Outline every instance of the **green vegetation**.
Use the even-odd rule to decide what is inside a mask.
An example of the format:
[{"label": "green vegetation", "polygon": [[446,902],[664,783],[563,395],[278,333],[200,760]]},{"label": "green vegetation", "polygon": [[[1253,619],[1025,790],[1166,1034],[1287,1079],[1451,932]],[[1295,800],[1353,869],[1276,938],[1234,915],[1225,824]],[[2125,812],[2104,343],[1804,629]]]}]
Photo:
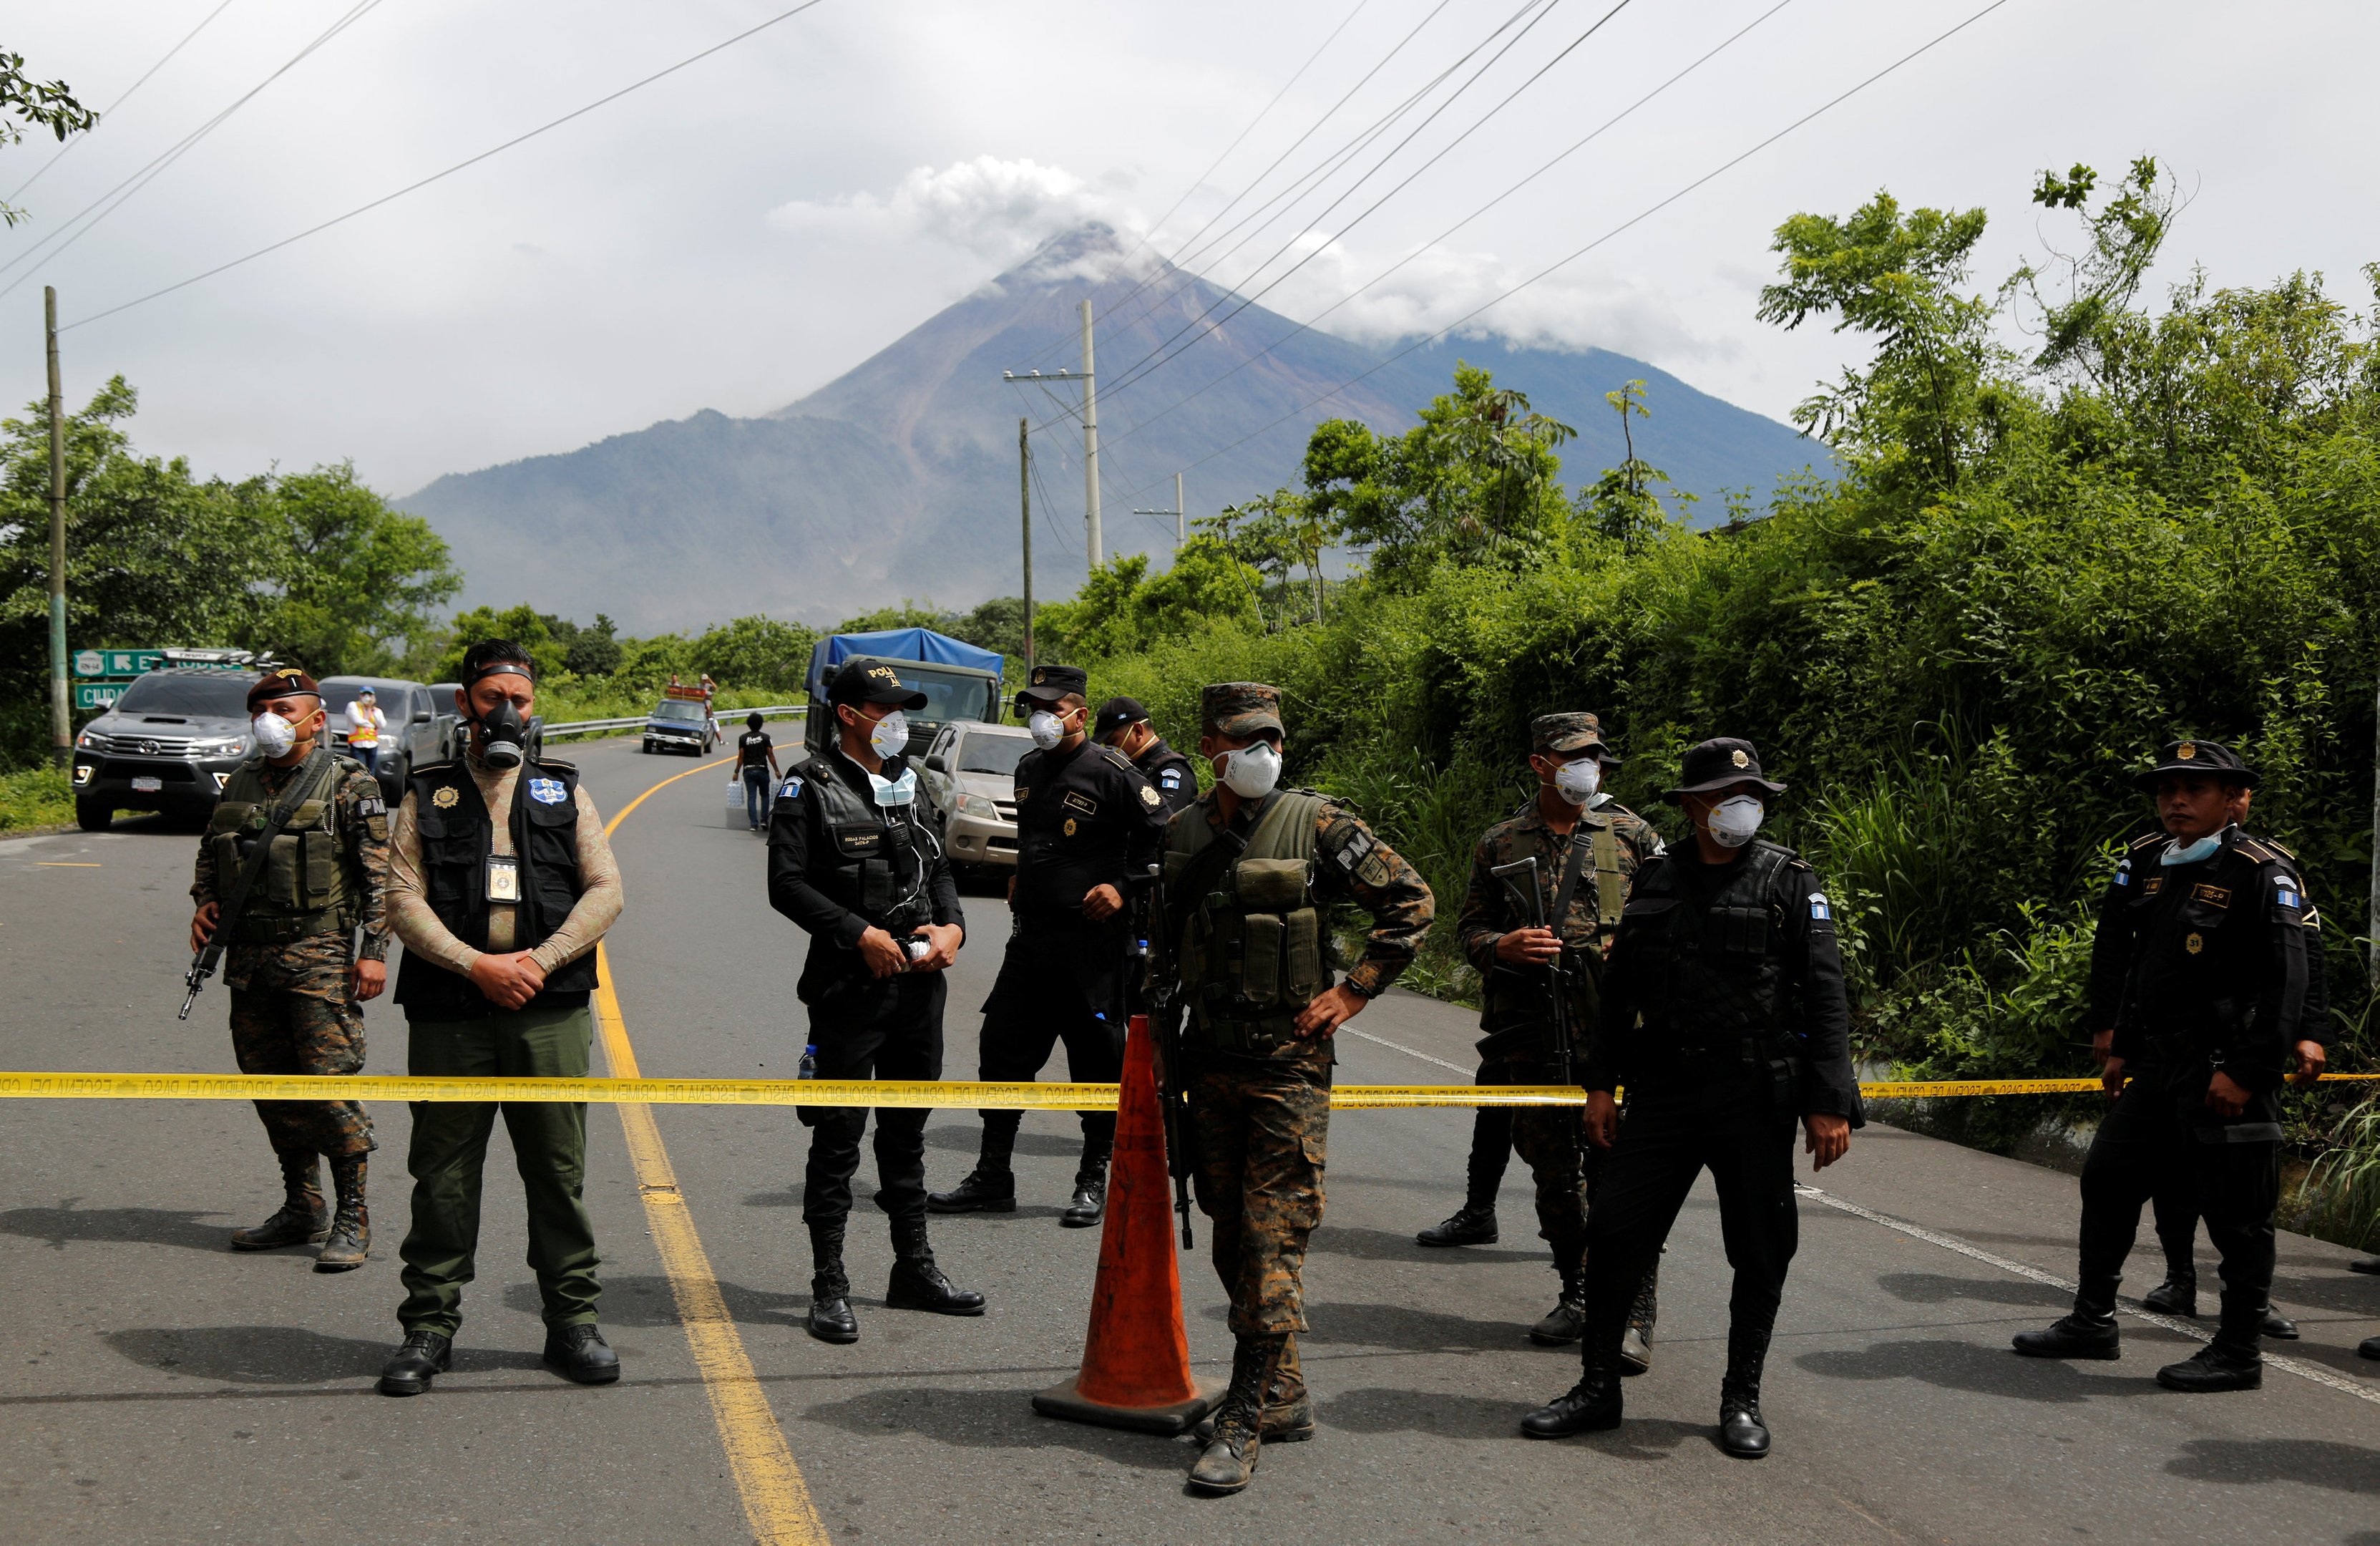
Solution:
[{"label": "green vegetation", "polygon": [[[2171,223],[2172,189],[2145,160],[2100,198],[2087,167],[2040,184],[2044,222],[2073,221],[2080,249],[1979,291],[1969,271],[1984,213],[1905,208],[1884,193],[1847,217],[1798,214],[1777,231],[1781,271],[1760,312],[1785,328],[1823,323],[1867,341],[1869,360],[1812,396],[1796,417],[1830,444],[1841,476],[1797,482],[1712,530],[1689,530],[1655,469],[1635,459],[1565,491],[1557,450],[1570,432],[1474,370],[1394,437],[1346,420],[1322,425],[1274,507],[1322,521],[1367,563],[1321,607],[1293,605],[1292,576],[1268,572],[1260,614],[1222,586],[1144,618],[1139,598],[1165,581],[1123,560],[1101,570],[1052,636],[1093,667],[1097,688],[1139,696],[1175,741],[1195,737],[1197,686],[1216,679],[1265,678],[1287,693],[1292,776],[1354,797],[1439,889],[1442,913],[1418,983],[1460,995],[1470,986],[1448,940],[1468,843],[1523,796],[1525,722],[1553,707],[1598,711],[1628,755],[1615,794],[1678,833],[1657,797],[1684,745],[1717,733],[1751,736],[1791,785],[1768,830],[1816,861],[1846,924],[1863,1054],[1924,1076],[2088,1071],[2080,995],[2095,899],[2119,843],[2148,812],[2124,774],[2171,735],[2224,739],[2263,773],[2252,824],[2300,850],[2330,923],[2330,975],[2348,1037],[2338,1062],[2370,1066],[2359,928],[2369,875],[2374,680],[2380,674],[2380,314],[2358,314],[2302,273],[2262,288],[2216,290],[2195,275],[2152,306],[2135,294]],[[2042,1102],[1966,1102],[1956,1118],[1973,1140],[2004,1147],[2042,1117]],[[2345,1112],[2331,1090],[2291,1101],[2295,1136],[2318,1145]],[[1633,383],[1611,396],[1625,423],[1649,407]]]},{"label": "green vegetation", "polygon": [[[23,55],[0,50],[0,148],[20,144],[29,128],[47,129],[61,143],[71,134],[86,131],[97,126],[98,115],[79,103],[65,80],[40,81],[26,75]],[[26,212],[0,200],[0,226],[13,227],[25,217]]]},{"label": "green vegetation", "polygon": [[66,772],[47,765],[0,773],[0,834],[13,834],[43,828],[70,825],[74,821],[74,801]]}]

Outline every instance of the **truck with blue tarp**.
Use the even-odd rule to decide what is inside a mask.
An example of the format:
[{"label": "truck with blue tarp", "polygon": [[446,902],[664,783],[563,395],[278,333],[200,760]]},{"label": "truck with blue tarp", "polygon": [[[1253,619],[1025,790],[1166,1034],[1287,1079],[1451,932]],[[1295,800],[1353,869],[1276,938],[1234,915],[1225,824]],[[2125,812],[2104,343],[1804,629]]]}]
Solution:
[{"label": "truck with blue tarp", "polygon": [[833,741],[835,718],[827,698],[828,688],[841,671],[878,661],[894,667],[903,682],[928,696],[927,707],[905,714],[910,732],[906,753],[919,756],[943,726],[959,720],[998,724],[1002,715],[1003,656],[922,627],[826,636],[815,645],[806,681],[811,709],[805,717],[804,742],[813,751],[824,751]]}]

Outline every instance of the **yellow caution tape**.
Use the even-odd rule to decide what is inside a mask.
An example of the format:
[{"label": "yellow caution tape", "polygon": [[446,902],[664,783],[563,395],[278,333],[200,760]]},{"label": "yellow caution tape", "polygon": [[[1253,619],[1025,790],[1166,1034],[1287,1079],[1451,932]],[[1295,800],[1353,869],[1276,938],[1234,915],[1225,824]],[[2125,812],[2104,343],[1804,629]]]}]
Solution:
[{"label": "yellow caution tape", "polygon": [[[579,1102],[907,1107],[1082,1111],[1115,1109],[1118,1087],[1112,1084],[998,1083],[961,1081],[430,1077],[425,1077],[0,1072],[0,1098]],[[1342,1085],[1330,1091],[1332,1107],[1350,1110],[1436,1107],[1550,1107],[1585,1105],[1584,1090],[1565,1086]],[[1863,1095],[1876,1099],[2085,1093],[2101,1089],[2096,1078],[1864,1082]],[[2380,1074],[2325,1074],[2324,1082],[2376,1079]]]}]

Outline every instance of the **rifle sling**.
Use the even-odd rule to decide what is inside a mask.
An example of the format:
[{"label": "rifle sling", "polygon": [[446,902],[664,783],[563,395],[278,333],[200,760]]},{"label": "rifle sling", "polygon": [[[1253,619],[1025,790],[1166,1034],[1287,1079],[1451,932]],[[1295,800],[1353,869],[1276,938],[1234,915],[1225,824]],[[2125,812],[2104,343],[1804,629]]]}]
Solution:
[{"label": "rifle sling", "polygon": [[272,845],[301,805],[313,797],[334,762],[327,746],[318,746],[280,801],[270,813],[265,829],[246,858],[229,895],[224,899],[210,945],[227,944],[240,917],[249,893],[268,858]]}]

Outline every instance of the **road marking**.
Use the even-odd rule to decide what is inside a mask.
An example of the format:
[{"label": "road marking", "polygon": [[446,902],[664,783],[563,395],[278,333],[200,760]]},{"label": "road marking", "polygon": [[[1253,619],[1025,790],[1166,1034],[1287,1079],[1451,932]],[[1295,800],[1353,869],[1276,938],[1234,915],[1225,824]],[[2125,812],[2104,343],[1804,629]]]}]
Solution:
[{"label": "road marking", "polygon": [[[751,1364],[692,1221],[650,1106],[624,1103],[617,1106],[644,1210],[753,1535],[760,1546],[828,1546],[830,1538]],[[598,942],[595,1000],[607,1068],[615,1077],[639,1077],[639,1068],[620,1009],[606,951]],[[604,829],[608,838],[644,800],[667,785],[711,767],[705,762],[654,785],[617,813]]]},{"label": "road marking", "polygon": [[[1797,1183],[1795,1191],[1833,1209],[1876,1223],[1912,1237],[2063,1292],[2073,1293],[2077,1284],[2030,1265],[1988,1251],[1965,1241],[1858,1205],[1812,1186]],[[2291,1357],[2264,1353],[2264,1363],[2271,1367],[2380,1406],[2380,1389]],[[2143,1321],[2205,1342],[2212,1338],[2196,1325],[2119,1300],[2118,1309]]]},{"label": "road marking", "polygon": [[1419,1051],[1392,1041],[1342,1024],[1339,1033],[1350,1035],[1406,1054],[1413,1057],[1468,1077],[1474,1076],[1475,1070]]},{"label": "road marking", "polygon": [[35,861],[34,867],[54,868],[100,868],[104,866],[96,862],[68,861]]}]

